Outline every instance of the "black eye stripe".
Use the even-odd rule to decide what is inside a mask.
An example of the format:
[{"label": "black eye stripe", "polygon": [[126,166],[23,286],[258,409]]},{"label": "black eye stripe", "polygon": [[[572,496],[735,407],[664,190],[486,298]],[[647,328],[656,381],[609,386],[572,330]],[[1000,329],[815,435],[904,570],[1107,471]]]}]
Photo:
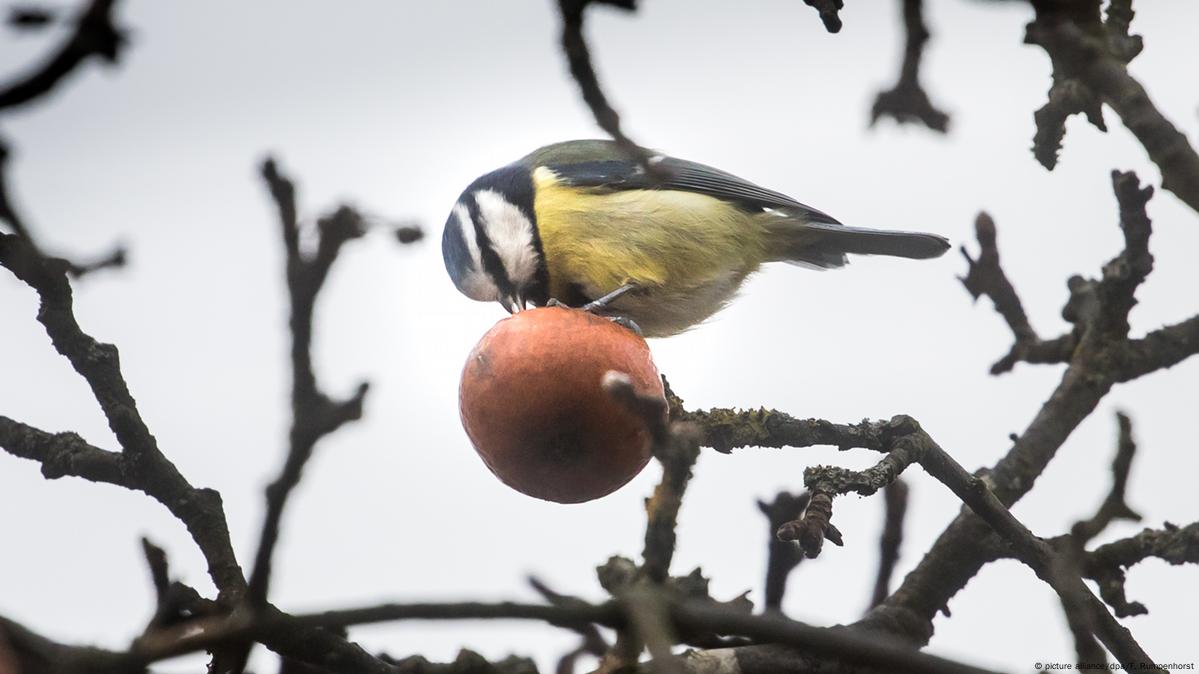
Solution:
[{"label": "black eye stripe", "polygon": [[[470,213],[475,229],[482,269],[500,287],[515,291],[522,297],[537,305],[544,305],[549,299],[550,279],[543,246],[537,224],[535,208],[535,189],[530,167],[514,164],[496,170],[479,177],[463,192],[460,202]],[[481,190],[488,190],[498,195],[521,212],[532,226],[531,242],[536,255],[536,266],[529,278],[512,279],[504,268],[495,246],[483,228],[483,220],[478,203],[473,196]]]},{"label": "black eye stripe", "polygon": [[477,202],[473,197],[468,200],[467,207],[475,230],[477,242],[484,270],[493,280],[503,295],[514,295],[515,287],[503,265],[482,223],[483,218]]}]

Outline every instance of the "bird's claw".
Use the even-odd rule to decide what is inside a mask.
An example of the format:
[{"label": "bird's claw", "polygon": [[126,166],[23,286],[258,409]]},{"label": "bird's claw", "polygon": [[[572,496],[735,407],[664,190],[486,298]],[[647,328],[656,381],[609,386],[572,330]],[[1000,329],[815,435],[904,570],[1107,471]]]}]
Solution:
[{"label": "bird's claw", "polygon": [[614,323],[631,331],[635,334],[640,337],[644,336],[638,324],[629,317],[617,315],[605,316],[606,318]]},{"label": "bird's claw", "polygon": [[[586,304],[578,309],[607,319],[618,325],[627,329],[639,336],[643,336],[642,331],[637,323],[630,318],[626,316],[605,313],[607,302],[597,302],[599,301]],[[549,298],[544,306],[551,307],[557,307],[571,309],[576,309],[569,305],[554,298]]]},{"label": "bird's claw", "polygon": [[640,290],[640,286],[632,282],[626,282],[616,289],[608,293],[597,299],[590,302],[583,307],[585,310],[594,312],[605,309],[612,303],[626,294]]}]

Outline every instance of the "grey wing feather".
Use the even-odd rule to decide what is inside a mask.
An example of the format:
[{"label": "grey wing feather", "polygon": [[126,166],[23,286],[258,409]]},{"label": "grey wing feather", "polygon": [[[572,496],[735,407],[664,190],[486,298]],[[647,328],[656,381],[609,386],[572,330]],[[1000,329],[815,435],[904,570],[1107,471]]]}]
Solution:
[{"label": "grey wing feather", "polygon": [[727,172],[699,163],[661,155],[657,162],[670,174],[664,180],[654,181],[612,141],[594,140],[581,140],[554,144],[535,151],[520,161],[530,167],[545,166],[571,185],[604,189],[649,189],[678,190],[700,193],[737,203],[747,208],[777,210],[815,222],[839,226],[837,220],[786,195],[760,186]]},{"label": "grey wing feather", "polygon": [[622,162],[632,164],[629,157],[614,141],[594,139],[590,140],[571,140],[548,145],[535,150],[517,162],[529,167],[578,164],[598,162]]},{"label": "grey wing feather", "polygon": [[707,165],[665,156],[660,164],[672,174],[662,186],[666,189],[680,189],[698,192],[760,208],[779,210],[803,216],[810,221],[836,225],[840,223],[829,215],[799,202],[785,194],[765,188],[734,175]]}]

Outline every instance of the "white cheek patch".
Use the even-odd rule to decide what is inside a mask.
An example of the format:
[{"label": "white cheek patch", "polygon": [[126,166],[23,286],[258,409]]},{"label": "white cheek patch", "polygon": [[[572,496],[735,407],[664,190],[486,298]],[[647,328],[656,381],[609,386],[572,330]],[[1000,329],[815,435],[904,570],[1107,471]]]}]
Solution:
[{"label": "white cheek patch", "polygon": [[498,287],[485,271],[474,225],[469,209],[466,205],[459,203],[453,207],[454,214],[459,223],[461,234],[471,260],[472,268],[459,282],[459,288],[464,294],[472,299],[480,301],[494,301],[498,299],[499,293]]},{"label": "white cheek patch", "polygon": [[479,301],[498,301],[500,293],[497,286],[486,273],[476,270],[471,270],[460,282],[460,289],[467,297]]},{"label": "white cheek patch", "polygon": [[494,190],[484,189],[473,193],[478,206],[484,229],[510,280],[518,287],[529,284],[536,275],[539,260],[533,240],[534,226],[520,209]]},{"label": "white cheek patch", "polygon": [[453,211],[460,225],[462,237],[468,250],[473,265],[476,270],[482,270],[482,261],[474,224],[470,214],[469,209],[466,205],[459,203],[454,206]]}]

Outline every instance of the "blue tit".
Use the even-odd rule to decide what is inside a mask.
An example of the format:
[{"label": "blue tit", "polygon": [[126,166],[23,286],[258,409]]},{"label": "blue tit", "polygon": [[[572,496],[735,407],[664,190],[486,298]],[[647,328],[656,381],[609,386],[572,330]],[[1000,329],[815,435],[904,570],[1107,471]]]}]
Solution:
[{"label": "blue tit", "polygon": [[786,262],[819,269],[845,266],[848,254],[875,254],[917,259],[937,258],[949,248],[948,240],[935,234],[876,230],[844,226],[829,215],[716,168],[657,154],[650,160],[665,170],[665,179],[650,176],[612,141],[578,139],[545,147],[471,182],[453,207],[443,232],[442,249],[445,266],[458,290],[478,301],[499,301],[510,313],[554,300],[567,306],[603,305],[603,311],[634,321],[647,337],[671,336],[697,325],[727,305],[747,277],[768,262]]}]

